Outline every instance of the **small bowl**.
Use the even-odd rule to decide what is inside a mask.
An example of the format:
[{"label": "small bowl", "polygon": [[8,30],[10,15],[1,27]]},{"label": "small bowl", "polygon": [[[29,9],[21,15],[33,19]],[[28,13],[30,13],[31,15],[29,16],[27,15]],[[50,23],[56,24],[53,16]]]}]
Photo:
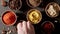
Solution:
[{"label": "small bowl", "polygon": [[[37,7],[41,4],[42,0],[36,1],[38,0],[26,0],[27,4],[29,7],[33,8]],[[35,4],[32,4],[33,3]]]},{"label": "small bowl", "polygon": [[[1,19],[2,19],[2,23],[5,24],[6,26],[11,26],[15,24],[17,20],[17,17],[16,14],[13,11],[10,10],[7,10],[6,12],[3,13]],[[4,15],[7,15],[8,13],[11,13],[14,17],[11,18],[7,17],[7,19],[6,18],[4,18]],[[7,23],[7,21],[3,20],[6,19],[6,20],[8,19],[8,20],[14,18],[15,20],[11,22],[11,20],[10,20],[9,24]],[[14,15],[13,14],[14,14]],[[6,17],[6,16],[5,16]],[[9,19],[8,18],[9,18]],[[10,22],[11,22],[11,23]]]},{"label": "small bowl", "polygon": [[[41,12],[37,9],[32,9],[27,12],[27,16],[26,16],[28,21],[29,21],[33,24],[37,24],[42,20],[42,16]],[[35,17],[34,15],[35,13]],[[35,21],[36,21],[36,22],[35,23]]]},{"label": "small bowl", "polygon": [[[15,7],[15,5],[14,6],[13,8],[12,5],[10,3],[12,2],[14,3],[15,0],[9,0],[9,2],[8,5],[10,9],[12,9],[12,10],[19,10],[22,7],[22,1],[21,0],[18,0],[18,2],[16,1],[18,3],[19,7]],[[20,1],[20,2],[19,2]],[[15,4],[16,4],[16,3]]]},{"label": "small bowl", "polygon": [[[45,32],[50,32],[54,31],[54,27],[55,28],[53,23],[49,21],[46,21],[42,23],[41,26],[42,30]],[[52,26],[52,30],[51,31],[49,30],[45,30],[50,27],[51,26]],[[49,27],[48,28],[48,26],[49,26]],[[44,27],[45,27],[45,28],[44,29]],[[46,29],[46,27],[47,27],[47,28]]]},{"label": "small bowl", "polygon": [[[57,17],[59,15],[59,11],[60,11],[59,5],[56,3],[55,2],[52,2],[50,3],[46,6],[45,10],[46,14],[50,17],[54,18],[54,17]],[[49,8],[49,5],[51,7],[53,6],[54,9],[56,13],[56,15],[51,14],[51,15],[49,14],[50,12],[48,13],[48,9],[50,11],[51,8]],[[53,16],[52,15],[53,15]]]}]

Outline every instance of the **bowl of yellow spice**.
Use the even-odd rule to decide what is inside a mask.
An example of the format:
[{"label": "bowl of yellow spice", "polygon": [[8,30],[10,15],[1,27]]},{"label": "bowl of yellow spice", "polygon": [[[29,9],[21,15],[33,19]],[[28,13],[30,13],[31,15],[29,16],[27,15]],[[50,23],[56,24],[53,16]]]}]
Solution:
[{"label": "bowl of yellow spice", "polygon": [[33,24],[37,24],[41,21],[42,17],[42,16],[41,12],[37,9],[32,9],[28,11],[27,14],[27,20],[31,22]]}]

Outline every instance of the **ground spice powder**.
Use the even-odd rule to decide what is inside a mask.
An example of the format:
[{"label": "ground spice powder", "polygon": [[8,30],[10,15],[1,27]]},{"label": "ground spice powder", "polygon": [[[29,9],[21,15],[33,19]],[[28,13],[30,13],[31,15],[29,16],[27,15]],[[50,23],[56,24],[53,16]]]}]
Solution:
[{"label": "ground spice powder", "polygon": [[47,22],[44,24],[44,30],[47,32],[51,32],[53,29],[53,25],[51,23]]},{"label": "ground spice powder", "polygon": [[8,11],[8,12],[3,15],[3,20],[5,24],[9,25],[15,22],[16,18],[13,12]]}]

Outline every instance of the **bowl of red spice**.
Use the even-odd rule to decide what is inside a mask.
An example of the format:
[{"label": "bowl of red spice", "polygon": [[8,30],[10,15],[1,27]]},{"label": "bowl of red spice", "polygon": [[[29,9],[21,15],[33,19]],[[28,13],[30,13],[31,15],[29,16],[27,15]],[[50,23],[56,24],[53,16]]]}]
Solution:
[{"label": "bowl of red spice", "polygon": [[42,30],[43,32],[48,33],[52,33],[50,32],[54,31],[54,24],[53,23],[49,21],[46,21],[41,24]]},{"label": "bowl of red spice", "polygon": [[2,20],[3,24],[7,25],[8,26],[14,25],[16,23],[17,17],[15,13],[13,11],[9,10],[5,12],[2,14]]}]

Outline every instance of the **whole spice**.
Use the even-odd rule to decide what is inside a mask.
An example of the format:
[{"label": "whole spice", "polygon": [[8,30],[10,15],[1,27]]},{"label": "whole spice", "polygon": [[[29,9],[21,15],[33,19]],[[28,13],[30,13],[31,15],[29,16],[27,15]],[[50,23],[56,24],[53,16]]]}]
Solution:
[{"label": "whole spice", "polygon": [[8,30],[6,34],[11,34],[12,32],[13,31],[8,28]]},{"label": "whole spice", "polygon": [[3,0],[1,0],[1,5],[5,7],[6,5],[7,7],[7,2]]},{"label": "whole spice", "polygon": [[5,27],[3,27],[2,34],[6,34],[7,30],[6,32]]},{"label": "whole spice", "polygon": [[20,9],[21,5],[21,0],[9,0],[9,7],[12,9],[16,9],[14,10],[19,9]]},{"label": "whole spice", "polygon": [[7,31],[3,30],[2,29],[2,34],[6,34]]},{"label": "whole spice", "polygon": [[9,11],[7,11],[7,12],[3,14],[2,19],[2,20],[4,24],[9,25],[13,24],[16,20],[16,16],[13,12]]}]

